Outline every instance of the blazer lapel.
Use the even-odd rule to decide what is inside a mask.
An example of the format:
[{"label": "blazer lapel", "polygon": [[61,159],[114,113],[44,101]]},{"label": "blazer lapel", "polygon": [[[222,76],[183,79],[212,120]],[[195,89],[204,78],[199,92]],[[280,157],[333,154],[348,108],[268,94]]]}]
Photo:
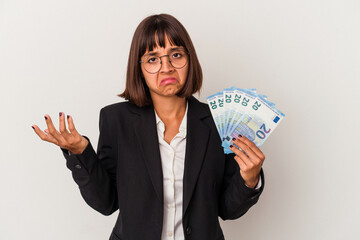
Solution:
[{"label": "blazer lapel", "polygon": [[146,166],[153,185],[156,193],[161,203],[163,203],[163,177],[160,152],[155,115],[153,105],[140,108],[136,108],[136,113],[140,116],[134,123],[134,130],[140,144],[139,146]]},{"label": "blazer lapel", "polygon": [[185,161],[183,181],[183,217],[185,214],[188,206],[192,196],[202,164],[204,160],[205,152],[206,154],[210,130],[208,126],[203,123],[202,119],[209,116],[209,114],[198,100],[192,96],[189,100],[188,109],[187,133],[186,146]]},{"label": "blazer lapel", "polygon": [[[202,119],[209,116],[209,114],[202,105],[195,97],[191,96],[188,100],[186,147],[183,180],[183,214],[184,216],[191,199],[204,158],[207,148],[210,130],[208,126],[203,123]],[[163,177],[161,161],[155,115],[153,105],[145,107],[137,108],[136,107],[134,112],[140,116],[134,123],[134,130],[140,144],[139,147],[156,193],[162,204],[163,202]]]}]

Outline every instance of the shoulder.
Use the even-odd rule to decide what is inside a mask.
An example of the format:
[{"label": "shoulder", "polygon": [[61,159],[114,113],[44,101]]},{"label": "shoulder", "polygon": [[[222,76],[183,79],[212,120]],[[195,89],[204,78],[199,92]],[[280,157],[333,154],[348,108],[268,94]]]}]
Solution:
[{"label": "shoulder", "polygon": [[210,114],[211,114],[209,106],[207,103],[202,102],[193,96],[192,95],[189,99],[189,104],[194,108],[194,112],[197,114],[204,116],[204,115],[207,116]]},{"label": "shoulder", "polygon": [[121,112],[132,111],[139,107],[127,101],[123,101],[125,102],[120,102],[107,105],[101,108],[100,112],[109,113],[114,113]]},{"label": "shoulder", "polygon": [[211,114],[211,112],[208,104],[203,102],[201,102],[199,101],[200,104],[203,109],[209,114]]},{"label": "shoulder", "polygon": [[131,103],[127,101],[123,101],[125,102],[120,102],[107,105],[101,108],[100,113],[100,117],[113,118],[121,117],[125,117],[131,115],[130,113],[138,111],[138,107],[134,104]]},{"label": "shoulder", "polygon": [[192,98],[193,104],[195,106],[194,109],[195,109],[193,112],[206,122],[213,128],[216,128],[215,125],[209,105],[209,104],[202,102],[195,98]]}]

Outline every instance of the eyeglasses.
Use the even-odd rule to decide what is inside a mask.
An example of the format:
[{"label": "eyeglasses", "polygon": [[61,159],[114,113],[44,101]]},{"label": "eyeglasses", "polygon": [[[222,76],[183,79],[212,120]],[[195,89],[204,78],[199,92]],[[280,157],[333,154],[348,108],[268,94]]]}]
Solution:
[{"label": "eyeglasses", "polygon": [[158,56],[150,56],[146,57],[143,61],[139,61],[139,63],[143,63],[144,69],[148,72],[152,74],[156,73],[160,70],[162,65],[162,61],[161,58],[167,56],[172,67],[177,68],[175,69],[180,69],[182,68],[187,64],[189,56],[189,52],[185,52],[184,50],[175,50],[170,53],[170,54],[157,57]]}]

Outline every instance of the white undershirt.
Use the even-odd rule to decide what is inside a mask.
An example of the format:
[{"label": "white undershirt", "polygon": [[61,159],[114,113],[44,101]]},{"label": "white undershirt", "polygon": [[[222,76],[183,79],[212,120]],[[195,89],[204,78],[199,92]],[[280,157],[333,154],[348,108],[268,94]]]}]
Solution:
[{"label": "white undershirt", "polygon": [[[183,180],[186,144],[187,122],[188,102],[187,104],[185,113],[179,128],[179,132],[174,136],[169,145],[164,139],[165,125],[158,116],[155,110],[156,121],[162,167],[163,177],[164,209],[164,216],[161,240],[185,240],[182,222]],[[261,185],[261,178],[256,188],[257,190]]]},{"label": "white undershirt", "polygon": [[162,234],[161,240],[181,240],[185,239],[184,237],[182,221],[182,211],[183,189],[183,183],[184,163],[185,157],[187,117],[188,103],[187,104],[184,116],[179,128],[179,131],[169,144],[164,139],[165,125],[158,116],[155,110],[157,128],[163,175],[164,205],[164,216]]}]

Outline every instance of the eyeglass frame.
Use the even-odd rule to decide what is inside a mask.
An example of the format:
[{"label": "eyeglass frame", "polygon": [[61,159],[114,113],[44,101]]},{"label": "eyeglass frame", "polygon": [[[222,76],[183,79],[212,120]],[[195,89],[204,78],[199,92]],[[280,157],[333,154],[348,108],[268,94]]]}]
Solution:
[{"label": "eyeglass frame", "polygon": [[[158,71],[154,72],[150,72],[147,70],[146,69],[144,65],[144,68],[147,72],[151,74],[155,74],[159,72],[161,70],[162,64],[162,60],[161,58],[165,56],[167,56],[169,60],[170,65],[174,68],[176,69],[180,69],[186,66],[188,63],[189,57],[187,60],[186,64],[183,66],[178,68],[172,65],[172,60],[171,62],[169,54],[165,54],[167,55],[163,55],[158,57],[160,60],[160,67]],[[188,51],[181,50],[184,51],[190,58],[190,52]],[[142,60],[139,61],[140,64],[145,62]]]}]

